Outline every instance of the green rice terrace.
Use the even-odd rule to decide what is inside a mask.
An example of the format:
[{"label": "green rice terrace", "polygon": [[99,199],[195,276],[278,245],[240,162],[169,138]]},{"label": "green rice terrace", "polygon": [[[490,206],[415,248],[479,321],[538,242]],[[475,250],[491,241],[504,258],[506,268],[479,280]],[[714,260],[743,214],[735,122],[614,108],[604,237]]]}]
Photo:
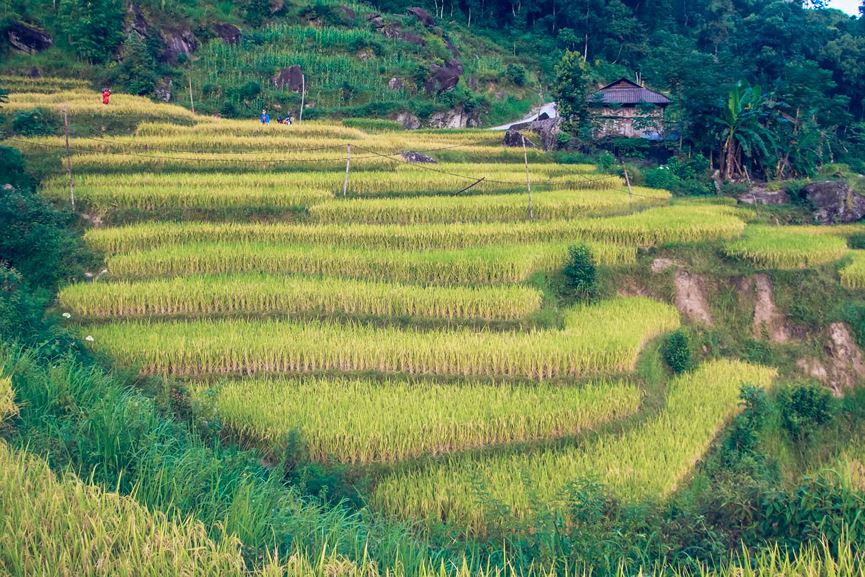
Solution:
[{"label": "green rice terrace", "polygon": [[[119,93],[106,108],[96,93],[72,82],[29,92],[23,80],[3,108],[56,107],[99,124],[102,114],[137,119],[134,131],[109,135],[11,137],[2,142],[43,173],[39,193],[82,234],[58,243],[82,250],[79,273],[50,296],[51,339],[36,351],[10,341],[0,346],[0,571],[12,575],[514,576],[521,575],[861,575],[865,472],[863,402],[854,387],[865,375],[856,339],[864,326],[865,252],[860,244],[865,225],[815,226],[716,196],[689,198],[626,182],[618,170],[565,162],[553,153],[502,147],[500,133],[481,130],[366,130],[350,122],[309,120],[289,126],[199,116],[181,108]],[[255,66],[274,55],[210,48],[204,55],[204,70]],[[269,31],[263,42],[364,42],[349,36],[329,39],[286,27]],[[822,403],[836,411],[814,433],[790,406]],[[741,494],[761,492],[760,474],[774,479],[752,508],[736,506]],[[781,510],[811,499],[815,504],[782,526]],[[428,153],[437,163],[408,163],[404,151]],[[303,64],[339,72],[337,57]],[[10,292],[19,278],[5,267],[0,287]]]}]

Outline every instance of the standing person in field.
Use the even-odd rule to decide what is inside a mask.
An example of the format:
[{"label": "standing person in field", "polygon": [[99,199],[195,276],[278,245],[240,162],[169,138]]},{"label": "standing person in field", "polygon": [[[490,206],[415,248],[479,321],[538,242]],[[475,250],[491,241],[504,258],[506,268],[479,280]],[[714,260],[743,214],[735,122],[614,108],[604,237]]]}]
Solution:
[{"label": "standing person in field", "polygon": [[261,115],[261,123],[264,124],[269,124],[270,120],[270,117],[266,109],[263,109]]},{"label": "standing person in field", "polygon": [[108,105],[110,100],[111,92],[111,91],[108,87],[104,87],[101,94],[102,94],[102,99],[103,105]]}]

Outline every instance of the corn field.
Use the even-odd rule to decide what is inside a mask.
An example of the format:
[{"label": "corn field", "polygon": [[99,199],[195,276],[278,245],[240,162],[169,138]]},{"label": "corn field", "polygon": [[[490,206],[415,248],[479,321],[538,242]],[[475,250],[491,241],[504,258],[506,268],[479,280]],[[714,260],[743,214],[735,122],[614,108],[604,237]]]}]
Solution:
[{"label": "corn field", "polygon": [[[603,481],[622,499],[635,501],[662,498],[672,493],[689,473],[730,418],[737,412],[740,387],[745,384],[767,387],[776,375],[773,369],[731,361],[715,361],[703,365],[696,372],[678,378],[669,383],[665,408],[639,425],[620,434],[603,435],[578,446],[480,459],[455,456],[441,464],[414,471],[398,472],[382,481],[375,490],[372,502],[389,514],[409,519],[425,519],[432,522],[443,519],[475,535],[485,535],[489,530],[488,517],[476,491],[477,482],[496,499],[508,505],[518,517],[530,510],[530,498],[540,498],[553,509],[565,497],[568,483],[576,478],[594,476]],[[525,479],[537,497],[529,496]]]},{"label": "corn field", "polygon": [[59,303],[76,317],[91,320],[116,320],[124,318],[150,318],[278,315],[283,316],[332,316],[429,319],[439,320],[518,321],[540,310],[542,294],[533,288],[514,286],[472,288],[460,287],[452,288],[436,286],[427,288],[405,285],[344,280],[334,278],[312,279],[249,274],[233,276],[176,278],[135,283],[81,283],[64,287],[58,297]]},{"label": "corn field", "polygon": [[230,430],[241,438],[256,444],[272,455],[283,455],[291,431],[299,431],[309,458],[321,462],[334,460],[345,463],[396,462],[425,455],[439,455],[456,451],[566,436],[632,415],[640,407],[641,391],[635,385],[625,382],[601,382],[575,386],[462,383],[458,386],[394,380],[377,381],[340,379],[246,379],[225,381],[214,386],[215,396],[201,395],[200,402],[209,403]]}]

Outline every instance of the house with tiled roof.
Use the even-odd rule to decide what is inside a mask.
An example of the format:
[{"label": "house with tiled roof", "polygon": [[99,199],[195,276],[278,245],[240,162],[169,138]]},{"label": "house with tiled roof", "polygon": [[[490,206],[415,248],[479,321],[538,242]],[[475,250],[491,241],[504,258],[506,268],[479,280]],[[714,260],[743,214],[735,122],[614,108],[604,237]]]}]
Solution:
[{"label": "house with tiled roof", "polygon": [[658,141],[664,137],[664,111],[672,102],[667,96],[624,78],[622,78],[598,90],[587,97],[593,123],[593,134],[596,139],[611,137],[644,138]]}]

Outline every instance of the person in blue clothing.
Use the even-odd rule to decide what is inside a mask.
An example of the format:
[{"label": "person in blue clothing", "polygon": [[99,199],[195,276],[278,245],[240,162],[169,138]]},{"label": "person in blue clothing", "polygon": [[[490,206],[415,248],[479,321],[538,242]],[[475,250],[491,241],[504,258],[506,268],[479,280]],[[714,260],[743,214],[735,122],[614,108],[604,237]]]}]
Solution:
[{"label": "person in blue clothing", "polygon": [[270,120],[270,117],[266,109],[263,109],[261,115],[261,123],[264,124],[269,124]]}]

